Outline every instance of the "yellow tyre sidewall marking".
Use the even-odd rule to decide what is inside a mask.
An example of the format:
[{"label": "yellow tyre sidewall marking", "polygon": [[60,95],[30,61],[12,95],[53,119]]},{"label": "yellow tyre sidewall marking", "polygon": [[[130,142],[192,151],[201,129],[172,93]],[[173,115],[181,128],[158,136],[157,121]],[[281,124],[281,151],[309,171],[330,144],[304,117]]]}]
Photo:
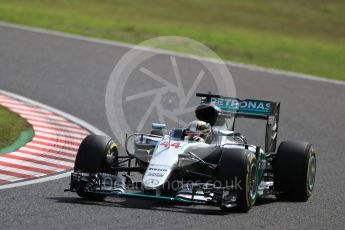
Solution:
[{"label": "yellow tyre sidewall marking", "polygon": [[117,148],[117,144],[116,143],[112,143],[110,147],[109,149],[108,147],[108,150],[107,155],[111,155],[113,149]]}]

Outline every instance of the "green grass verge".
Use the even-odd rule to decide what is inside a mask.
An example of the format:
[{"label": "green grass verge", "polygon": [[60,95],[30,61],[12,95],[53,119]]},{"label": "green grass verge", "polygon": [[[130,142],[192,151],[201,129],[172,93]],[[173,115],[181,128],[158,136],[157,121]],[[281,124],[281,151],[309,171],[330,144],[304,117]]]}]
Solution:
[{"label": "green grass verge", "polygon": [[133,43],[138,43],[150,38],[164,35],[185,36],[199,41],[207,45],[223,58],[229,60],[322,76],[345,81],[345,2],[341,0],[332,0],[328,1],[320,0],[267,0],[263,1],[251,0],[244,1],[240,0],[174,0],[90,0],[86,1],[80,0],[2,0],[0,4],[0,20],[91,36]]},{"label": "green grass verge", "polygon": [[31,140],[34,134],[32,127],[27,121],[15,113],[1,106],[0,107],[0,154],[14,151],[26,143]]}]

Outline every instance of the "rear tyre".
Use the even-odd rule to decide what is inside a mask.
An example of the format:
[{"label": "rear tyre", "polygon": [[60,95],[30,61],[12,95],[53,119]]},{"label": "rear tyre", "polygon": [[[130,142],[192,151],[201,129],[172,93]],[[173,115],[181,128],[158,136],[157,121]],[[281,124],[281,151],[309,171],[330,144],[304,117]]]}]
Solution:
[{"label": "rear tyre", "polygon": [[274,183],[276,192],[276,196],[279,200],[304,202],[308,200],[312,193],[314,187],[316,174],[316,157],[315,152],[311,144],[304,142],[298,142],[286,141],[281,143],[278,149],[276,157],[275,157],[273,166],[274,170]]},{"label": "rear tyre", "polygon": [[[255,202],[257,197],[258,177],[257,162],[255,154],[247,150],[243,149],[224,149],[218,166],[218,175],[219,179],[222,184],[222,187],[229,186],[234,186],[234,188],[237,192],[237,198],[236,202],[237,206],[237,211],[242,212],[248,212]],[[226,211],[230,209],[225,206],[221,206],[222,210]]]},{"label": "rear tyre", "polygon": [[[75,172],[96,173],[110,173],[114,174],[114,172],[111,172],[111,166],[117,158],[117,146],[111,138],[103,136],[95,135],[88,135],[82,142],[78,150],[75,162],[74,169]],[[81,197],[92,200],[103,200],[106,196],[100,195],[87,193],[84,186],[82,184],[77,192],[77,194]]]}]

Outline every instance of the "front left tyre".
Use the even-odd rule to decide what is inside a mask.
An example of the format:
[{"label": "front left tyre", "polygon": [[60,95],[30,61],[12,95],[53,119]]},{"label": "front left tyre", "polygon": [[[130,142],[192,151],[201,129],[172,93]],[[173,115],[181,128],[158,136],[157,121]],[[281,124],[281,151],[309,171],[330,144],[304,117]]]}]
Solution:
[{"label": "front left tyre", "polygon": [[[219,162],[218,169],[218,177],[223,187],[231,186],[235,190],[237,194],[236,204],[237,211],[242,212],[248,212],[252,207],[255,203],[257,195],[258,181],[258,175],[257,160],[255,154],[245,149],[228,149],[224,148]],[[231,209],[223,205],[222,204],[221,209],[225,211]]]}]

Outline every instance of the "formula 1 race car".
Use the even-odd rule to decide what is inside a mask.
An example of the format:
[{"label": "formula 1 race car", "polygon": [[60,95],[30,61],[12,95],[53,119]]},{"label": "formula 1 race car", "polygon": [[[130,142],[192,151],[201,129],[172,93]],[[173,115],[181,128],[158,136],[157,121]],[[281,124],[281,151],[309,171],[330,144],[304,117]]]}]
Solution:
[{"label": "formula 1 race car", "polygon": [[[203,141],[197,140],[191,135],[198,135],[197,131],[184,128],[174,128],[168,131],[165,124],[152,123],[152,132],[148,134],[138,133],[127,135],[125,145],[125,154],[119,154],[117,146],[111,138],[97,135],[89,135],[84,139],[79,148],[75,162],[74,171],[71,175],[70,191],[75,192],[81,197],[92,200],[102,200],[108,196],[121,196],[157,199],[187,204],[200,204],[218,206],[224,211],[234,207],[241,212],[248,212],[258,198],[274,195],[280,200],[301,201],[307,201],[313,190],[316,172],[316,155],[311,144],[304,142],[283,141],[276,150],[280,103],[256,100],[243,100],[211,94],[196,93],[201,99],[201,103],[195,110],[196,118],[210,125],[212,132],[212,137]],[[246,138],[243,134],[235,132],[235,121],[242,117],[262,120],[266,121],[265,144],[264,149],[258,146],[248,144]]]}]

